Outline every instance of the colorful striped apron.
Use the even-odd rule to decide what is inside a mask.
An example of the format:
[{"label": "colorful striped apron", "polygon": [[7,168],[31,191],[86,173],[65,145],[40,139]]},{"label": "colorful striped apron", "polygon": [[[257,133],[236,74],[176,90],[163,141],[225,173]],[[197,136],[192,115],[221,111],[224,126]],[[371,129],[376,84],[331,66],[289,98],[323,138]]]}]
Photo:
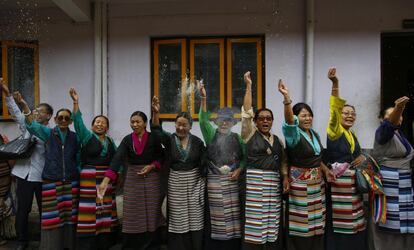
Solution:
[{"label": "colorful striped apron", "polygon": [[325,202],[325,188],[320,167],[316,168],[301,168],[292,166],[290,169],[290,175],[292,180],[290,184],[289,201],[289,235],[304,237],[309,237],[324,234],[326,209]]},{"label": "colorful striped apron", "polygon": [[124,187],[123,219],[123,224],[122,233],[137,233],[154,232],[164,223],[164,219],[161,213],[162,196],[161,191],[161,182],[159,174],[157,171],[152,171],[145,176],[136,174],[141,171],[145,166],[143,165],[128,165]]},{"label": "colorful striped apron", "polygon": [[77,232],[79,236],[94,236],[103,233],[113,232],[114,227],[118,225],[117,211],[116,208],[115,185],[109,184],[103,199],[103,202],[97,198],[97,187],[101,184],[108,166],[96,166],[84,165],[80,173],[79,202]]},{"label": "colorful striped apron", "polygon": [[391,232],[404,234],[409,233],[414,233],[414,206],[413,195],[414,195],[411,176],[413,170],[409,169],[400,169],[383,166],[381,166],[380,169],[383,179],[383,185],[386,197],[386,202],[387,210],[385,223],[379,223],[378,226],[380,230]]},{"label": "colorful striped apron", "polygon": [[65,225],[73,225],[77,223],[78,211],[78,195],[79,191],[78,187],[79,185],[78,181],[64,181],[50,182],[44,181],[42,187],[42,203],[41,224],[42,230],[47,230],[59,228]]},{"label": "colorful striped apron", "polygon": [[364,215],[362,195],[357,191],[355,169],[348,168],[342,175],[336,178],[336,181],[331,183],[332,214],[333,224],[333,229],[335,233],[355,234],[357,232],[365,230],[366,222]]},{"label": "colorful striped apron", "polygon": [[280,174],[274,171],[258,169],[247,169],[246,174],[246,194],[245,217],[245,242],[256,244],[264,244],[268,242],[276,242],[278,237],[281,211],[281,193]]},{"label": "colorful striped apron", "polygon": [[198,168],[193,168],[195,169],[178,171],[171,169],[170,172],[168,182],[168,216],[169,220],[168,231],[172,233],[186,233],[190,231],[198,231],[204,229],[204,210],[205,180],[201,176]]},{"label": "colorful striped apron", "polygon": [[230,178],[228,174],[223,175],[213,174],[208,174],[208,179],[207,183],[211,224],[211,238],[218,240],[227,240],[241,237],[240,212],[240,205],[238,181],[233,181],[228,178]]}]

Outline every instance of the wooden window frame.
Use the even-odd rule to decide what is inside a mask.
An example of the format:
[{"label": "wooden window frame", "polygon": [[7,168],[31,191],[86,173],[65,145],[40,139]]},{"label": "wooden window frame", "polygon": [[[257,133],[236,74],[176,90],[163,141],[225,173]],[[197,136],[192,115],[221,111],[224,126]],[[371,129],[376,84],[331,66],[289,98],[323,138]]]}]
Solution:
[{"label": "wooden window frame", "polygon": [[[232,45],[235,43],[256,43],[256,47],[257,51],[256,54],[261,56],[257,56],[257,80],[256,84],[257,88],[257,99],[256,108],[259,109],[263,107],[263,82],[262,73],[263,75],[262,69],[263,65],[262,62],[262,38],[231,38],[227,40],[227,106],[231,108],[233,106],[232,91],[232,73],[231,75],[232,67]],[[241,114],[235,114],[235,118],[241,118]],[[254,108],[254,103],[253,106]]]},{"label": "wooden window frame", "polygon": [[[8,87],[10,87],[8,79],[8,48],[12,47],[29,48],[33,48],[34,50],[34,98],[35,102],[34,104],[36,107],[39,103],[40,98],[39,97],[39,48],[38,44],[21,42],[11,41],[7,40],[5,41],[1,41],[2,56],[1,61],[2,59],[2,76],[4,81]],[[7,108],[6,100],[5,102],[6,97],[3,92],[2,95],[3,114],[0,114],[0,121],[12,121],[12,118]]]},{"label": "wooden window frame", "polygon": [[[186,39],[170,39],[166,40],[155,40],[153,50],[153,70],[154,68],[153,77],[153,95],[159,96],[159,72],[158,63],[159,49],[159,45],[170,44],[181,44],[181,59],[182,57],[181,64],[181,108],[183,111],[187,111],[186,88],[187,88],[186,83],[187,56],[186,45],[187,42]],[[175,119],[176,114],[160,113],[160,119]]]},{"label": "wooden window frame", "polygon": [[[257,87],[256,106],[253,104],[257,109],[265,107],[265,100],[264,75],[265,69],[263,68],[264,64],[264,35],[259,35],[237,36],[197,37],[155,37],[151,38],[152,66],[151,64],[153,78],[151,83],[152,95],[159,96],[158,61],[159,52],[157,47],[161,44],[181,44],[181,55],[183,60],[181,62],[182,67],[181,74],[182,81],[181,88],[181,111],[187,111],[187,98],[186,94],[187,86],[187,82],[195,82],[195,67],[194,48],[196,44],[205,44],[218,43],[220,46],[220,97],[219,104],[220,108],[227,107],[232,108],[233,104],[232,95],[232,78],[231,74],[232,64],[232,44],[237,43],[256,43],[257,49],[257,79],[253,86]],[[195,92],[192,91],[189,98],[190,104],[190,111],[193,119],[198,120],[198,111],[195,110]],[[176,113],[172,114],[160,113],[160,119],[165,120],[175,120]],[[235,118],[241,119],[241,113],[236,113]],[[189,76],[186,75],[188,69]],[[212,113],[213,118],[216,114]],[[187,61],[189,67],[187,70]],[[163,97],[159,97],[161,101]]]},{"label": "wooden window frame", "polygon": [[[220,108],[223,108],[225,104],[225,71],[224,73],[225,65],[224,57],[225,47],[224,49],[225,42],[225,38],[219,38],[215,39],[190,39],[190,81],[195,82],[194,76],[195,72],[195,59],[194,52],[196,44],[219,44],[220,56],[219,60],[220,62]],[[191,104],[190,102],[192,114],[192,118],[198,119],[198,113],[195,109],[195,93],[193,90],[191,93]],[[214,116],[215,114],[211,114]]]}]

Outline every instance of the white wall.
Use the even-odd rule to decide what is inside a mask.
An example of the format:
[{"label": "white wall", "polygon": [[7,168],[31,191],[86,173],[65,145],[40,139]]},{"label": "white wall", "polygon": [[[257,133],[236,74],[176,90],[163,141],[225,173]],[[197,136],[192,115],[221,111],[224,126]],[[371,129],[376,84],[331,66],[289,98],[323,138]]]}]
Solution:
[{"label": "white wall", "polygon": [[[18,12],[10,15],[16,20],[11,27],[1,29],[4,31],[11,31],[15,29],[22,29],[22,32],[7,32],[7,34],[1,33],[1,39],[12,39],[16,40],[25,39],[33,39],[39,41],[39,71],[40,93],[40,102],[46,102],[52,105],[55,111],[63,107],[72,109],[72,102],[68,93],[70,87],[74,87],[78,90],[80,97],[80,106],[85,118],[85,122],[89,125],[93,114],[93,99],[94,97],[93,88],[94,56],[93,23],[77,24],[73,23],[63,12],[56,8],[47,9],[31,12],[36,19],[34,21],[36,28],[30,28],[30,35],[24,32],[24,28],[28,28],[32,25],[24,21]],[[11,138],[16,137],[19,132],[15,123],[7,122],[0,123],[1,133],[5,133]],[[55,126],[52,118],[51,126]]]}]

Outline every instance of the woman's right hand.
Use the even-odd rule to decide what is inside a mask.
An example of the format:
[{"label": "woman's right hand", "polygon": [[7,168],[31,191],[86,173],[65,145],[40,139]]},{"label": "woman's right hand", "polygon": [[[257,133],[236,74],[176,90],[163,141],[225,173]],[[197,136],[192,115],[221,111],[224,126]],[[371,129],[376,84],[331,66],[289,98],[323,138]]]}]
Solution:
[{"label": "woman's right hand", "polygon": [[70,88],[70,89],[69,93],[73,101],[74,102],[78,102],[78,100],[79,98],[77,93],[75,89],[74,88]]},{"label": "woman's right hand", "polygon": [[334,67],[330,68],[329,67],[328,74],[328,78],[334,83],[338,83],[338,79],[336,75],[336,68]]},{"label": "woman's right hand", "polygon": [[101,202],[102,203],[103,203],[103,199],[105,194],[108,187],[109,179],[110,178],[106,177],[104,179],[98,187],[97,190],[97,197]]},{"label": "woman's right hand", "polygon": [[153,113],[159,113],[160,109],[160,105],[159,98],[157,96],[153,96],[152,101],[151,108]]},{"label": "woman's right hand", "polygon": [[286,100],[286,97],[289,101],[289,91],[284,82],[282,79],[279,79],[278,85],[278,89],[281,94],[285,97]]}]

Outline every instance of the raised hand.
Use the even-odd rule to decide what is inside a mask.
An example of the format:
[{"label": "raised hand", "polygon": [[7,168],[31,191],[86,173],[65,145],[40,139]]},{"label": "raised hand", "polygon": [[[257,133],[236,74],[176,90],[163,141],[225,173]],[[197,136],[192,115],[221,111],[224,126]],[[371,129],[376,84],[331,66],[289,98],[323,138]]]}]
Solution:
[{"label": "raised hand", "polygon": [[244,82],[249,85],[252,85],[251,75],[250,71],[247,71],[244,75]]},{"label": "raised hand", "polygon": [[206,92],[204,84],[203,85],[202,81],[198,81],[197,79],[197,84],[199,87],[199,89],[200,97],[205,98],[206,96]]},{"label": "raised hand", "polygon": [[409,101],[409,97],[405,96],[398,98],[395,102],[395,107],[398,108],[405,108],[405,106],[408,102]]},{"label": "raised hand", "polygon": [[336,75],[336,69],[335,67],[331,67],[330,69],[329,67],[328,73],[328,77],[333,83],[337,83],[338,81],[338,79]]},{"label": "raised hand", "polygon": [[160,105],[159,98],[157,96],[153,96],[152,101],[151,108],[152,112],[157,113],[159,113],[160,109]]},{"label": "raised hand", "polygon": [[3,79],[4,78],[0,78],[0,87],[1,91],[3,91],[6,96],[10,96],[10,91],[8,87]]},{"label": "raised hand", "polygon": [[282,79],[279,79],[278,85],[278,89],[281,94],[285,97],[289,97],[289,91],[284,82]]},{"label": "raised hand", "polygon": [[74,88],[70,88],[69,93],[73,101],[74,102],[78,102],[79,98],[77,93],[75,89]]},{"label": "raised hand", "polygon": [[21,104],[26,104],[26,102],[19,91],[15,91],[13,94],[13,97],[16,103]]}]

